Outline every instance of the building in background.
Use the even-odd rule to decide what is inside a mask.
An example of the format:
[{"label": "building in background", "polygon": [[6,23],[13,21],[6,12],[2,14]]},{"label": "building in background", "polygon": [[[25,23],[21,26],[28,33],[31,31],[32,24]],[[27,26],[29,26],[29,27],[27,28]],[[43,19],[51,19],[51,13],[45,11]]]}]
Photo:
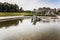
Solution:
[{"label": "building in background", "polygon": [[38,14],[39,13],[47,15],[54,15],[56,12],[56,8],[54,9],[49,8],[47,7],[48,8],[44,7],[43,8],[39,8],[35,10]]}]

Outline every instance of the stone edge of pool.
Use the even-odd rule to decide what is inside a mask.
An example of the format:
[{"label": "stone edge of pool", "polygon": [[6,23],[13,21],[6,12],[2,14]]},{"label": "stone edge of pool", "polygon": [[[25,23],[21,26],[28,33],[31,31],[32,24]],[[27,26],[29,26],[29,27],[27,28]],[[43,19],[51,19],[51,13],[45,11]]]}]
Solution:
[{"label": "stone edge of pool", "polygon": [[12,20],[21,19],[30,18],[30,16],[7,16],[5,17],[0,17],[0,22]]}]

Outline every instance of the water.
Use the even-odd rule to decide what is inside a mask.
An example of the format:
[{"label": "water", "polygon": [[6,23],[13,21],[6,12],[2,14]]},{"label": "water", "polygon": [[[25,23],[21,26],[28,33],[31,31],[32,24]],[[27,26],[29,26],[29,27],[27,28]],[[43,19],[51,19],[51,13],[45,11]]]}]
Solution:
[{"label": "water", "polygon": [[60,40],[60,19],[52,19],[48,20],[46,19],[47,20],[34,21],[34,22],[30,19],[32,18],[28,19],[25,19],[15,20],[3,22],[0,22],[0,40]]}]

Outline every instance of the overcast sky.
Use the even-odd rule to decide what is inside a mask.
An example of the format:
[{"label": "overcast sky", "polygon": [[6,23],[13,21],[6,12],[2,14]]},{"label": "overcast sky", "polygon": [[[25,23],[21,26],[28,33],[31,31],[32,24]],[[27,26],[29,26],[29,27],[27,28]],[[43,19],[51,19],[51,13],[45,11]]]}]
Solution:
[{"label": "overcast sky", "polygon": [[20,6],[18,7],[22,7],[26,10],[33,10],[34,8],[45,7],[58,8],[60,8],[60,0],[0,0],[0,2],[5,2],[17,4]]}]

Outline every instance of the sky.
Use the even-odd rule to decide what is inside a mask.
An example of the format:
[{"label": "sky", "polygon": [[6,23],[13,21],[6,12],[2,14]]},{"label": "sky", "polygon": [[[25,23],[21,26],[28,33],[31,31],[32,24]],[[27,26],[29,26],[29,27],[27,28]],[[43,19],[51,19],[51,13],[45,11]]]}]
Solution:
[{"label": "sky", "polygon": [[33,10],[34,8],[38,9],[36,8],[45,7],[56,8],[60,8],[60,0],[0,0],[0,2],[6,2],[16,4],[20,7],[23,7],[24,10]]}]

